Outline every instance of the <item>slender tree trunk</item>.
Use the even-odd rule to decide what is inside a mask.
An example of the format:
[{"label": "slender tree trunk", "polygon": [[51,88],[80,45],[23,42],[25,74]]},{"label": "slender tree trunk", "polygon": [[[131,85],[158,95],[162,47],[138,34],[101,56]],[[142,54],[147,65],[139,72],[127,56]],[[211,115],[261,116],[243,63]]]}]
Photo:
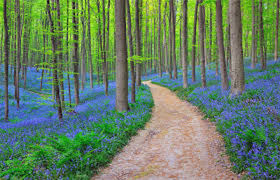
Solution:
[{"label": "slender tree trunk", "polygon": [[238,95],[242,93],[245,89],[245,80],[243,60],[242,47],[242,32],[241,17],[240,0],[230,0],[229,4],[230,12],[230,28],[231,46],[232,66],[232,73],[231,90],[231,94],[234,95]]},{"label": "slender tree trunk", "polygon": [[275,61],[278,60],[278,48],[279,44],[278,46],[279,40],[278,41],[279,36],[278,38],[279,30],[279,8],[280,10],[279,0],[277,0],[277,4],[276,15],[276,24],[275,39],[275,48],[274,52],[275,50],[275,56],[274,54],[275,58],[274,56]]},{"label": "slender tree trunk", "polygon": [[81,15],[82,31],[82,38],[81,51],[82,55],[81,72],[81,89],[84,90],[86,81],[86,49],[85,44],[86,42],[85,37],[86,39],[86,34],[85,17],[85,10],[83,1],[85,0],[81,0]]},{"label": "slender tree trunk", "polygon": [[255,28],[256,24],[255,6],[255,0],[252,0],[252,54],[251,67],[254,69],[256,66],[256,53],[257,49],[255,45],[256,45],[257,38],[256,37],[256,32]]},{"label": "slender tree trunk", "polygon": [[93,90],[93,70],[92,55],[91,50],[92,52],[91,36],[91,11],[90,0],[88,0],[88,56],[90,68],[90,86]]},{"label": "slender tree trunk", "polygon": [[[69,100],[70,107],[72,107],[71,89],[70,77],[69,72],[70,74],[70,62],[71,64],[69,57],[69,49],[68,51],[69,45],[69,18],[67,18],[66,33],[66,60],[68,64],[67,67],[68,72],[67,73],[68,90]],[[69,17],[69,0],[67,0],[67,17]]]},{"label": "slender tree trunk", "polygon": [[8,21],[7,14],[7,0],[4,0],[3,7],[4,24],[5,36],[4,46],[5,54],[5,63],[4,67],[5,71],[4,79],[5,89],[4,99],[5,105],[5,115],[4,117],[5,121],[8,121],[9,117],[9,106],[8,89],[8,79],[9,73],[8,69],[9,61],[9,38],[10,40],[9,33]]},{"label": "slender tree trunk", "polygon": [[[136,25],[135,29],[136,33],[136,54],[137,56],[141,56],[141,42],[140,37],[141,39],[140,34],[140,15],[139,0],[135,0],[135,9],[136,7],[135,11],[136,15],[135,13],[135,21]],[[136,63],[136,84],[138,87],[141,86],[141,63]]]},{"label": "slender tree trunk", "polygon": [[197,21],[197,14],[198,10],[199,0],[197,0],[196,3],[195,7],[194,22],[193,36],[192,43],[192,82],[195,82],[196,80],[196,74],[195,70],[196,66],[195,60],[196,56],[196,47],[197,49],[196,45],[197,47],[196,41],[196,37]]},{"label": "slender tree trunk", "polygon": [[77,106],[79,103],[79,61],[78,48],[79,44],[78,43],[79,38],[78,17],[77,19],[78,13],[77,14],[78,6],[78,2],[75,2],[78,0],[73,0],[72,4],[73,14],[72,18],[73,28],[73,34],[74,46],[73,55],[74,73],[75,73],[74,76],[75,96],[75,102]]},{"label": "slender tree trunk", "polygon": [[264,39],[265,41],[264,36],[263,21],[263,5],[262,0],[259,0],[259,21],[260,21],[259,25],[260,41],[260,49],[261,65],[261,69],[264,70],[266,69],[266,65],[265,54],[264,49],[265,51]]},{"label": "slender tree trunk", "polygon": [[223,32],[222,15],[222,9],[221,0],[216,0],[216,26],[217,36],[217,40],[219,51],[220,68],[221,72],[221,82],[222,88],[223,90],[227,90],[229,87],[229,85],[227,71],[225,59],[224,41],[223,36]]},{"label": "slender tree trunk", "polygon": [[64,85],[63,65],[62,66],[63,60],[63,32],[63,28],[61,15],[60,4],[60,0],[56,0],[57,16],[58,21],[57,22],[58,27],[59,31],[58,36],[58,42],[57,40],[59,54],[58,55],[58,63],[62,63],[58,66],[59,68],[58,74],[59,80],[58,82],[60,87],[60,92],[62,108],[64,108],[65,104]]},{"label": "slender tree trunk", "polygon": [[[101,1],[103,2],[103,7],[102,5],[103,9],[103,33],[102,37],[103,37],[101,46],[103,51],[101,52],[103,61],[102,67],[103,65],[103,81],[105,88],[105,95],[108,96],[108,77],[107,62],[106,55],[107,57],[106,46],[106,21],[105,0]],[[109,9],[108,10],[109,12]]]},{"label": "slender tree trunk", "polygon": [[210,5],[210,12],[209,19],[210,17],[209,24],[210,22],[209,29],[209,51],[208,60],[210,64],[212,61],[212,23],[213,25],[212,20],[212,9]]},{"label": "slender tree trunk", "polygon": [[17,108],[21,107],[20,106],[20,102],[19,87],[19,72],[20,68],[21,54],[21,25],[20,8],[20,0],[16,0],[16,4],[17,20],[17,49],[16,72],[16,77],[15,81],[16,83],[15,92],[17,104]]},{"label": "slender tree trunk", "polygon": [[171,31],[172,43],[172,55],[173,69],[174,79],[177,79],[177,72],[176,55],[176,21],[175,14],[174,1],[172,0],[168,1],[170,2],[171,20],[171,27],[172,33]]},{"label": "slender tree trunk", "polygon": [[183,32],[182,37],[183,41],[182,48],[182,57],[183,75],[183,86],[184,88],[188,88],[188,75],[187,77],[188,71],[188,26],[187,28],[188,22],[187,20],[188,16],[188,5],[187,7],[188,0],[184,0],[183,3]]},{"label": "slender tree trunk", "polygon": [[[129,41],[130,57],[133,57],[134,56],[133,45],[133,41],[131,27],[131,20],[130,5],[129,0],[126,0],[127,7],[126,5],[127,11],[127,23],[128,31]],[[130,61],[131,75],[131,102],[134,103],[135,103],[135,76],[134,65],[134,61],[132,60]]]},{"label": "slender tree trunk", "polygon": [[167,2],[165,2],[165,9],[163,22],[164,26],[164,47],[165,59],[164,57],[165,64],[164,69],[165,67],[165,72],[168,73],[168,48],[167,37],[167,33],[166,20],[166,16]]},{"label": "slender tree trunk", "polygon": [[[201,69],[201,74],[202,88],[205,88],[206,86],[206,82],[205,65],[205,55],[204,40],[205,24],[204,14],[205,8],[204,10],[204,5],[200,5],[199,12],[199,26],[200,32],[199,30],[200,39],[200,43],[201,59],[201,65],[200,63]],[[203,3],[203,0],[200,0],[200,3]]]},{"label": "slender tree trunk", "polygon": [[55,29],[54,24],[51,13],[50,0],[47,0],[47,10],[49,19],[50,27],[52,35],[51,40],[52,38],[52,42],[53,60],[53,76],[55,92],[56,100],[58,111],[59,120],[62,121],[63,116],[62,113],[62,108],[61,104],[59,88],[58,77],[57,68],[58,70],[57,61],[57,57],[56,53],[57,49],[57,38],[55,35]]},{"label": "slender tree trunk", "polygon": [[116,110],[119,111],[127,111],[129,107],[128,106],[128,71],[127,64],[128,66],[127,57],[127,52],[126,35],[126,31],[125,10],[125,1],[123,0],[115,0],[115,12],[116,40],[116,55],[117,59],[116,60],[117,64],[116,71],[117,78],[116,79]]},{"label": "slender tree trunk", "polygon": [[158,53],[159,65],[158,70],[159,68],[159,77],[162,77],[162,62],[161,49],[162,45],[161,47],[161,0],[158,0],[158,14],[159,12],[158,17]]}]

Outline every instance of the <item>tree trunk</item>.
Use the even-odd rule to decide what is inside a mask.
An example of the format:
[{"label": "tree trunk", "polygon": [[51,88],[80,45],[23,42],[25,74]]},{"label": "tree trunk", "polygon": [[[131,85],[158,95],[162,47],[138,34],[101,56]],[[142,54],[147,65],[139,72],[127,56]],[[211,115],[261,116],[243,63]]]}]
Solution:
[{"label": "tree trunk", "polygon": [[84,90],[86,81],[86,49],[85,44],[86,42],[85,37],[86,39],[86,34],[85,17],[85,10],[83,1],[85,0],[81,0],[81,15],[82,31],[82,38],[81,51],[82,55],[81,70],[81,89]]},{"label": "tree trunk", "polygon": [[195,82],[196,80],[196,73],[195,71],[196,65],[195,61],[196,63],[195,57],[196,59],[196,37],[197,21],[197,14],[198,10],[199,0],[197,0],[196,3],[195,7],[194,22],[193,34],[192,45],[192,82]]},{"label": "tree trunk", "polygon": [[128,66],[127,57],[127,52],[126,35],[126,31],[125,10],[125,1],[123,0],[115,0],[115,14],[116,44],[116,63],[117,61],[116,73],[117,77],[116,78],[116,110],[119,111],[127,111],[129,107],[128,106],[128,71],[127,64]]},{"label": "tree trunk", "polygon": [[8,88],[8,78],[9,74],[8,70],[9,62],[9,29],[8,25],[7,10],[7,0],[4,0],[3,7],[4,24],[5,36],[4,46],[5,54],[5,63],[4,67],[5,71],[4,79],[5,91],[4,97],[5,107],[5,115],[4,117],[5,121],[8,121],[9,117],[9,105]]},{"label": "tree trunk", "polygon": [[187,7],[188,0],[184,0],[183,3],[183,31],[182,38],[183,42],[182,47],[182,57],[183,75],[183,88],[188,88],[188,75],[187,77],[188,71],[188,26],[187,28],[188,22],[187,20],[188,16],[188,5]]},{"label": "tree trunk", "polygon": [[168,1],[170,2],[171,20],[171,28],[172,50],[172,55],[173,69],[174,79],[177,79],[177,72],[176,55],[176,21],[175,14],[174,1],[172,0]]},{"label": "tree trunk", "polygon": [[278,38],[279,30],[279,8],[280,10],[279,0],[277,0],[277,4],[276,15],[276,24],[275,39],[275,58],[274,56],[275,61],[278,60],[278,47],[279,45],[278,46],[279,41],[278,40],[279,36]]},{"label": "tree trunk", "polygon": [[264,36],[263,21],[263,9],[262,0],[259,0],[259,14],[260,12],[259,19],[260,17],[259,22],[260,20],[259,25],[260,41],[260,49],[261,65],[261,69],[264,70],[266,69],[266,64],[265,55],[264,48],[265,50],[264,43]]},{"label": "tree trunk", "polygon": [[[101,1],[103,2],[103,7],[102,5],[103,9],[103,34],[102,38],[103,36],[101,47],[102,45],[102,50],[101,55],[102,53],[103,65],[102,63],[103,69],[103,81],[105,89],[105,95],[108,96],[108,77],[107,62],[106,55],[107,57],[106,46],[106,21],[105,0]],[[109,9],[108,10],[109,12]]]},{"label": "tree trunk", "polygon": [[75,95],[75,102],[77,106],[79,103],[79,60],[78,49],[79,43],[78,45],[79,35],[79,29],[78,24],[79,24],[77,16],[78,16],[77,9],[78,11],[78,2],[75,1],[77,0],[74,0],[72,3],[73,14],[72,18],[73,28],[73,37],[74,43],[73,58],[74,74],[75,72],[74,77]]},{"label": "tree trunk", "polygon": [[242,47],[242,32],[241,17],[240,0],[230,0],[229,4],[230,12],[230,28],[231,48],[232,69],[231,94],[234,95],[238,95],[242,93],[245,89],[245,80],[243,60]]},{"label": "tree trunk", "polygon": [[158,0],[158,12],[159,10],[158,14],[159,12],[158,17],[158,53],[159,65],[158,70],[159,68],[159,77],[162,77],[162,62],[161,49],[162,45],[161,47],[161,0]]},{"label": "tree trunk", "polygon": [[221,0],[216,0],[216,22],[217,40],[218,45],[219,51],[218,49],[219,55],[220,64],[221,78],[221,82],[222,88],[223,90],[227,90],[229,87],[229,85],[227,71],[225,59],[224,41],[223,36],[223,32],[222,15],[222,9]]},{"label": "tree trunk", "polygon": [[21,54],[21,25],[20,8],[20,0],[16,0],[16,4],[17,20],[17,49],[16,72],[16,77],[15,81],[16,83],[15,92],[17,104],[17,108],[21,107],[20,106],[20,102],[19,87],[19,72],[20,68]]},{"label": "tree trunk", "polygon": [[[66,33],[66,62],[68,63],[67,68],[68,72],[67,73],[68,91],[69,99],[70,108],[72,105],[71,90],[70,75],[69,76],[70,70],[70,64],[71,62],[69,58],[69,49],[68,51],[69,47],[69,18],[67,18]],[[67,0],[67,17],[69,17],[69,0]]]},{"label": "tree trunk", "polygon": [[256,66],[256,60],[257,62],[256,57],[257,59],[256,54],[257,49],[256,46],[256,40],[257,42],[256,32],[255,25],[256,27],[256,22],[255,7],[255,0],[252,0],[252,54],[251,67],[254,69]]},{"label": "tree trunk", "polygon": [[57,68],[58,70],[57,61],[57,57],[56,53],[57,49],[57,38],[55,34],[55,29],[54,24],[51,13],[50,0],[47,0],[47,11],[49,19],[50,27],[52,35],[51,38],[52,42],[53,60],[53,77],[55,93],[57,106],[59,119],[61,122],[63,117],[62,112],[62,108],[60,98],[59,86],[58,79]]},{"label": "tree trunk", "polygon": [[[137,56],[141,56],[141,50],[140,33],[140,19],[139,4],[139,0],[135,0],[135,21],[136,25],[135,29],[136,35],[136,54]],[[136,63],[136,84],[138,87],[141,86],[141,63]]]},{"label": "tree trunk", "polygon": [[90,11],[91,12],[90,8],[91,8],[90,4],[90,0],[88,0],[88,57],[90,68],[90,86],[93,90],[93,69],[92,56],[91,49],[92,51],[91,36],[91,15]]},{"label": "tree trunk", "polygon": [[[201,76],[202,88],[206,88],[206,82],[205,65],[205,53],[204,42],[205,24],[204,14],[205,8],[204,10],[204,5],[200,5],[199,10],[199,27],[200,43],[201,59],[201,65],[200,63],[201,69]],[[203,3],[203,0],[200,0],[200,3]]]},{"label": "tree trunk", "polygon": [[[129,43],[130,53],[130,57],[133,57],[134,55],[133,46],[133,42],[131,26],[131,20],[130,5],[129,0],[126,0],[127,7],[126,5],[127,11],[127,25],[128,29]],[[134,65],[134,61],[132,60],[130,61],[131,75],[131,102],[134,103],[135,103],[135,76]]]},{"label": "tree trunk", "polygon": [[165,64],[164,69],[165,67],[165,72],[168,73],[168,48],[167,37],[167,33],[166,20],[166,16],[167,2],[165,2],[165,9],[163,22],[164,26],[164,47],[165,59],[164,57]]}]

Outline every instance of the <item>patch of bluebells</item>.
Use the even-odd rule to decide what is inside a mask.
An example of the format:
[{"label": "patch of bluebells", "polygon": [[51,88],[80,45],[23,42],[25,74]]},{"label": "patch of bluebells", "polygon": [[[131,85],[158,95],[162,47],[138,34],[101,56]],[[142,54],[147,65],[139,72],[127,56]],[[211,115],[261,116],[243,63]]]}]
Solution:
[{"label": "patch of bluebells", "polygon": [[[124,113],[118,113],[114,111],[115,107],[115,93],[116,83],[112,81],[109,85],[109,96],[104,96],[104,86],[95,86],[93,90],[87,85],[85,89],[80,91],[80,98],[81,104],[76,107],[71,111],[65,112],[63,122],[58,121],[55,107],[51,97],[43,99],[40,95],[21,88],[20,93],[21,98],[20,105],[20,109],[16,109],[16,103],[13,98],[14,86],[9,85],[9,92],[10,122],[5,122],[0,119],[0,177],[4,174],[6,178],[19,175],[19,177],[26,176],[26,178],[34,178],[59,179],[71,176],[76,176],[78,172],[84,174],[91,173],[101,165],[108,163],[110,158],[115,154],[120,147],[124,145],[131,136],[149,120],[151,109],[153,105],[153,99],[148,87],[144,86],[137,90],[137,103],[131,107],[131,111]],[[29,162],[25,159],[39,152],[33,153],[34,148],[44,147],[48,150],[50,139],[57,140],[64,137],[76,143],[78,136],[85,139],[89,137],[94,140],[81,149],[76,150],[81,153],[72,161],[66,162],[60,167],[55,163],[60,161],[63,156],[59,151],[47,152],[53,155],[47,166],[43,163],[39,163],[28,174],[26,169],[21,169],[21,174],[15,172],[25,165],[20,161]],[[0,100],[0,114],[4,116],[4,102]],[[0,84],[1,100],[2,100],[4,87]],[[65,91],[65,96],[67,102],[68,100],[68,91]],[[113,133],[109,132],[110,129],[116,129]],[[31,73],[29,72],[28,79],[31,79]],[[71,94],[72,100],[74,100],[74,93]],[[96,147],[97,143],[100,139],[100,144]],[[89,159],[88,153],[92,155]],[[28,165],[27,169],[33,166]],[[87,168],[88,172],[84,172]],[[46,158],[43,162],[48,160]]]},{"label": "patch of bluebells", "polygon": [[[210,118],[215,121],[218,129],[223,134],[227,150],[234,164],[234,169],[238,172],[246,170],[251,178],[274,179],[280,179],[280,130],[280,90],[279,86],[280,82],[280,62],[268,61],[268,68],[266,71],[256,70],[252,70],[249,65],[246,68],[246,91],[242,96],[234,97],[230,97],[230,90],[226,91],[222,91],[220,85],[220,80],[216,78],[213,71],[207,70],[207,78],[208,82],[212,80],[218,80],[213,86],[213,84],[204,89],[196,87],[189,93],[187,99],[193,104],[197,106]],[[180,76],[178,80],[170,80],[166,78],[153,80],[156,82],[172,89],[182,85],[182,79]],[[258,64],[257,69],[260,68]],[[197,83],[200,84],[199,80]]]}]

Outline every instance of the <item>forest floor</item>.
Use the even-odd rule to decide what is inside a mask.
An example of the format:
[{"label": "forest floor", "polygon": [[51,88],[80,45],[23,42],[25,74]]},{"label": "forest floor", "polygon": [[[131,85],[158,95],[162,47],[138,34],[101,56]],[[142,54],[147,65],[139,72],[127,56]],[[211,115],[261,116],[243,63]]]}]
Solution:
[{"label": "forest floor", "polygon": [[231,165],[226,155],[222,138],[218,133],[214,124],[208,121],[203,119],[203,116],[196,107],[187,102],[180,100],[176,95],[166,88],[155,85],[150,82],[145,82],[151,89],[155,104],[152,115],[152,119],[146,126],[144,130],[139,131],[138,136],[133,137],[130,143],[124,148],[122,152],[115,157],[110,165],[106,169],[101,170],[100,174],[91,179],[115,180],[124,179],[189,179],[239,179],[239,176],[230,171]]}]

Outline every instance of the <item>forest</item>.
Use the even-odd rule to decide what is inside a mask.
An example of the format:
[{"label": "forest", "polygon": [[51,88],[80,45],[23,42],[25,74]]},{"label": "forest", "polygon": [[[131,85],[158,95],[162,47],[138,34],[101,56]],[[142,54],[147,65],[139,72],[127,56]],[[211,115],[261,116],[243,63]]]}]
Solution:
[{"label": "forest", "polygon": [[280,179],[280,87],[279,0],[1,0],[0,5],[0,180],[17,179],[102,179],[106,180],[131,179]]}]

